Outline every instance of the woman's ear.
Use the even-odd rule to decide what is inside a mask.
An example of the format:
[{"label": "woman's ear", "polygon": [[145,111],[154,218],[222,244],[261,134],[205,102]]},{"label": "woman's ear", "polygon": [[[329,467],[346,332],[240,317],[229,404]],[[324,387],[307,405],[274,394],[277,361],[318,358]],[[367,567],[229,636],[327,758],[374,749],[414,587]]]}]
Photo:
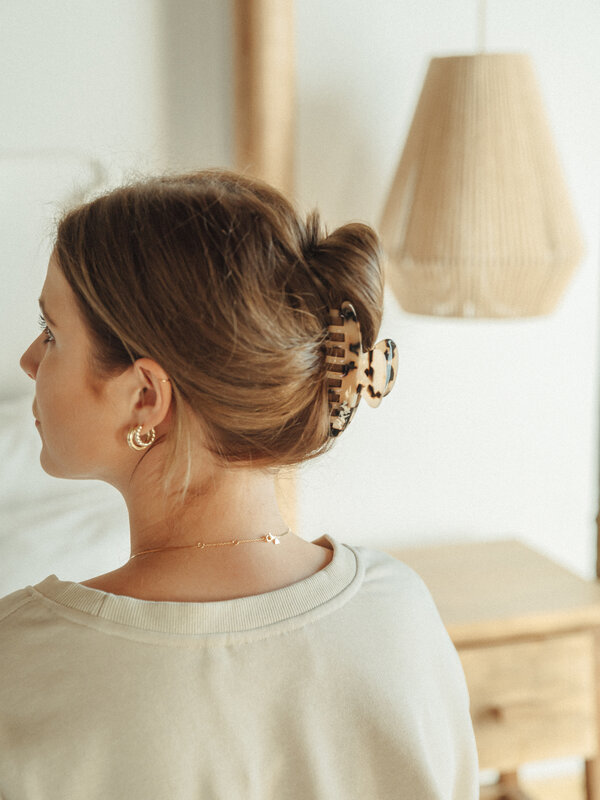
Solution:
[{"label": "woman's ear", "polygon": [[133,363],[133,373],[135,388],[135,393],[132,399],[132,417],[137,425],[143,425],[144,431],[155,428],[163,422],[169,414],[172,402],[172,389],[170,381],[164,369],[156,362],[149,358],[140,358]]}]

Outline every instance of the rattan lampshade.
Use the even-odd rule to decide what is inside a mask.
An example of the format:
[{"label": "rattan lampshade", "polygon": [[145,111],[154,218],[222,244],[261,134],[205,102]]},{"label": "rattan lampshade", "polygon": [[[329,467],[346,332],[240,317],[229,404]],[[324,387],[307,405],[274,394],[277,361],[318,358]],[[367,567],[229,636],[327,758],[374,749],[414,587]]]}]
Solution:
[{"label": "rattan lampshade", "polygon": [[483,54],[432,59],[382,219],[381,232],[388,259],[388,281],[404,309],[412,313],[445,316],[474,317],[536,316],[553,311],[582,255],[581,239],[552,140],[530,59],[521,54]]}]

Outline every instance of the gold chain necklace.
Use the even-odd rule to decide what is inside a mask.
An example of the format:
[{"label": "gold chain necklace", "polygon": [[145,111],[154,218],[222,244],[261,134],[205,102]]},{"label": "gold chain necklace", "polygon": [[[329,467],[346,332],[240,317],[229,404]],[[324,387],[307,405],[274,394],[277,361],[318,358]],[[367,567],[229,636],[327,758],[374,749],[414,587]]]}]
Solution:
[{"label": "gold chain necklace", "polygon": [[239,539],[235,539],[222,542],[198,542],[194,544],[188,545],[171,546],[144,550],[130,556],[130,560],[140,555],[162,551],[192,548],[204,549],[218,547],[236,546],[240,544],[264,542],[276,545],[280,544],[280,539],[291,532],[289,526],[284,532],[275,536],[270,533],[256,538]]}]

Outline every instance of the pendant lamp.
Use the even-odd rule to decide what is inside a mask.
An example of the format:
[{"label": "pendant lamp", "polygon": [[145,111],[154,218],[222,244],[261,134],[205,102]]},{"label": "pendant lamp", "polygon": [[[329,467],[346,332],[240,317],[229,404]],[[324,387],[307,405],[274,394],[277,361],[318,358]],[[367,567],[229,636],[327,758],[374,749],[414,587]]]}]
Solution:
[{"label": "pendant lamp", "polygon": [[581,239],[542,104],[531,61],[525,54],[481,54],[432,59],[382,218],[381,232],[388,259],[388,282],[404,309],[417,314],[456,317],[527,317],[547,314],[554,310],[583,254]]}]

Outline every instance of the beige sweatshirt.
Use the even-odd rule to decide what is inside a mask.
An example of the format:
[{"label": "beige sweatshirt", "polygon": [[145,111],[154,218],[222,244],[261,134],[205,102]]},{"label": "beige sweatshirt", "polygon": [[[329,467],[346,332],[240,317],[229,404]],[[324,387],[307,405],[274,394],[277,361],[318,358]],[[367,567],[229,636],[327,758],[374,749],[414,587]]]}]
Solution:
[{"label": "beige sweatshirt", "polygon": [[51,577],[0,599],[0,797],[4,800],[384,800],[474,800],[478,796],[476,754],[461,665],[424,584],[408,567],[380,552],[342,545],[327,537],[318,542],[334,549],[333,560],[317,574],[280,590],[241,599],[204,603],[156,602],[118,596]]}]

